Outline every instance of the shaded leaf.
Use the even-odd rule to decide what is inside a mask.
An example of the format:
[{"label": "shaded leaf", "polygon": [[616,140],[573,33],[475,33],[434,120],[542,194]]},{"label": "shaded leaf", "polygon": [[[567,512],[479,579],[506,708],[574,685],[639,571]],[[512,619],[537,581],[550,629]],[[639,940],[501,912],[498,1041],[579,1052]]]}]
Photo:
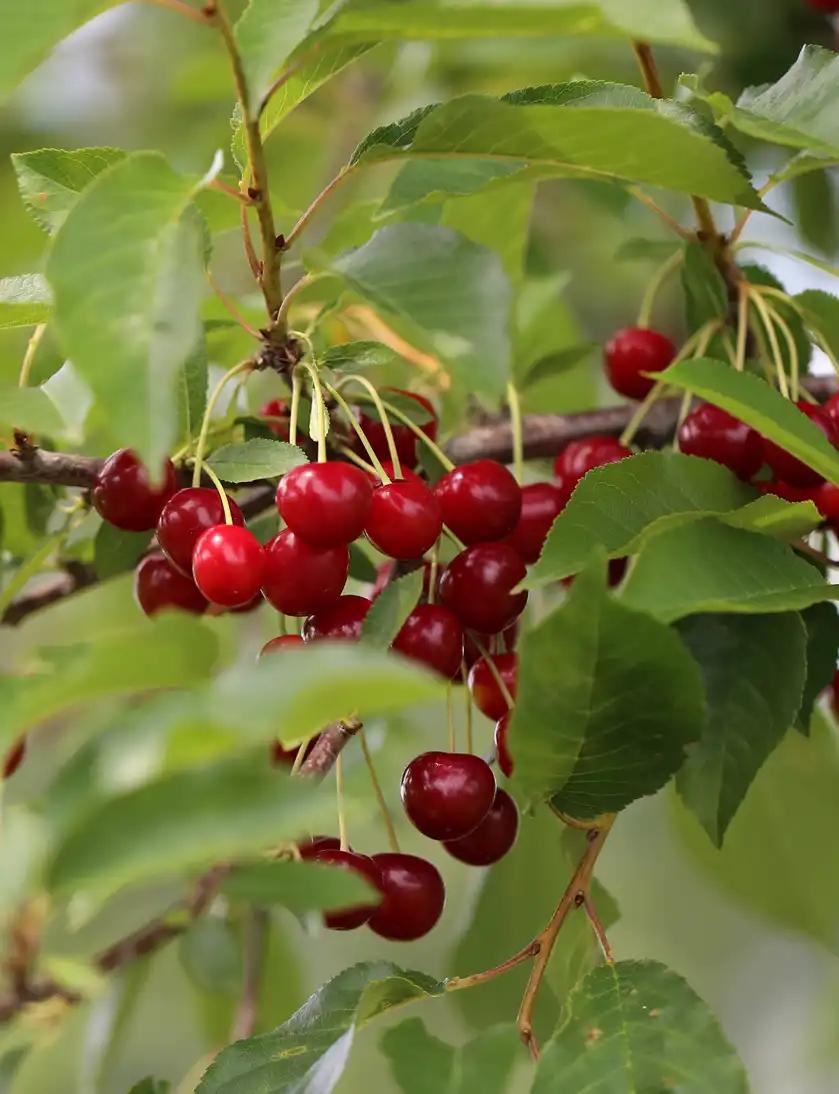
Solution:
[{"label": "shaded leaf", "polygon": [[263,906],[282,905],[299,916],[314,911],[345,908],[364,903],[376,903],[376,892],[361,875],[311,861],[288,861],[272,860],[235,867],[222,883],[222,891],[231,897]]},{"label": "shaded leaf", "polygon": [[41,388],[23,388],[16,386],[0,385],[0,424],[8,429],[16,428],[29,432],[41,434],[58,434],[64,431],[65,426],[59,410],[46,392]]},{"label": "shaded leaf", "polygon": [[134,568],[148,547],[152,536],[151,530],[143,532],[131,532],[120,529],[103,520],[94,540],[94,563],[98,577],[103,581]]},{"label": "shaded leaf", "polygon": [[318,11],[318,0],[288,0],[278,5],[275,0],[250,0],[235,26],[234,33],[241,57],[251,99],[253,115],[257,117],[259,104],[269,87],[273,76],[305,37]]},{"label": "shaded leaf", "polygon": [[182,936],[178,945],[178,953],[182,967],[191,981],[201,990],[206,992],[233,995],[240,991],[242,978],[242,955],[236,935],[227,921],[217,915],[209,915],[198,919],[190,925]]},{"label": "shaded leaf", "polygon": [[520,1047],[518,1033],[512,1024],[483,1032],[472,1040],[458,1047],[451,1046],[428,1033],[421,1019],[411,1018],[388,1030],[381,1039],[382,1050],[389,1061],[400,1090],[407,1094],[471,1094],[478,1089],[483,1094],[502,1094],[509,1089],[510,1074]]},{"label": "shaded leaf", "polygon": [[85,188],[105,169],[126,156],[124,150],[108,147],[69,149],[51,149],[12,154],[11,158],[22,199],[28,211],[39,226],[52,234],[59,228]]},{"label": "shaded leaf", "polygon": [[221,480],[232,483],[252,482],[258,479],[279,477],[295,467],[307,462],[307,458],[302,449],[287,442],[262,438],[255,438],[245,442],[225,445],[215,451],[207,461]]},{"label": "shaded leaf", "polygon": [[725,317],[729,307],[726,285],[706,246],[698,243],[689,243],[685,246],[683,261],[681,267],[682,283],[685,294],[687,326],[688,330],[692,332],[697,330],[710,320]]},{"label": "shaded leaf", "polygon": [[362,642],[378,648],[387,648],[395,638],[409,614],[417,605],[422,591],[424,572],[421,567],[397,579],[390,581],[374,601],[363,622],[361,636]]},{"label": "shaded leaf", "polygon": [[801,703],[796,720],[797,727],[804,735],[808,734],[814,707],[819,695],[832,683],[839,660],[839,615],[833,603],[820,603],[807,608],[800,613],[807,632],[807,647],[806,656],[807,670]]}]

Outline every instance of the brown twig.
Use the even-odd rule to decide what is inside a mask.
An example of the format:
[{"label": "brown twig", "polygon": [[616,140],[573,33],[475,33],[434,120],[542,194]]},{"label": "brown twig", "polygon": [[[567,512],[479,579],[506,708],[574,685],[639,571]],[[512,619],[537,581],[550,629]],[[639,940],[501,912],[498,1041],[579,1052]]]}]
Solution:
[{"label": "brown twig", "polygon": [[363,723],[355,719],[345,719],[331,724],[322,731],[308,756],[300,767],[301,776],[323,777],[333,766],[337,757],[346,745],[361,728]]},{"label": "brown twig", "polygon": [[284,250],[290,249],[299,236],[305,229],[312,218],[317,212],[321,206],[329,197],[354,171],[355,167],[351,165],[343,167],[315,198],[294,225],[286,237],[284,243]]},{"label": "brown twig", "polygon": [[90,565],[70,559],[65,565],[64,571],[49,578],[32,591],[13,600],[7,607],[0,618],[0,623],[9,626],[17,625],[29,615],[96,583],[98,579],[95,569]]},{"label": "brown twig", "polygon": [[14,450],[0,451],[0,481],[24,483],[33,482],[73,487],[90,487],[103,463],[100,459],[79,455],[47,451],[34,447],[28,447],[24,450]]}]

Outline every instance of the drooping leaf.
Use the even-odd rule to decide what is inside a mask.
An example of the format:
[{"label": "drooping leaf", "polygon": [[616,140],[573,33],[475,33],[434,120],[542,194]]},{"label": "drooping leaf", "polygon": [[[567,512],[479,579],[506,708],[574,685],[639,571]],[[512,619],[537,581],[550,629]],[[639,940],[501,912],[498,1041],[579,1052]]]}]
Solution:
[{"label": "drooping leaf", "polygon": [[[524,276],[525,258],[536,187],[528,183],[506,187],[495,192],[462,196],[445,201],[440,210],[440,226],[453,229],[474,243],[495,251],[501,258],[503,269],[514,285],[520,285]],[[498,232],[497,227],[502,222],[505,226],[505,232]]]},{"label": "drooping leaf", "polygon": [[295,467],[307,462],[306,454],[298,447],[282,441],[263,438],[255,438],[243,443],[227,444],[216,450],[207,462],[222,481],[233,483],[253,482],[258,479],[279,477]]},{"label": "drooping leaf", "polygon": [[794,299],[803,310],[804,319],[808,327],[818,333],[835,356],[839,356],[839,298],[820,290],[807,290],[796,295]]},{"label": "drooping leaf", "polygon": [[308,861],[299,862],[274,860],[236,866],[224,880],[222,890],[231,897],[262,906],[281,905],[299,916],[310,912],[350,907],[359,904],[376,902],[376,893],[361,875],[351,871],[337,870],[330,866]]},{"label": "drooping leaf", "polygon": [[141,532],[131,532],[120,529],[104,520],[94,539],[94,563],[98,577],[104,580],[133,569],[146,550],[151,540],[151,531]]},{"label": "drooping leaf", "polygon": [[682,621],[678,632],[700,666],[706,691],[708,716],[700,740],[694,745],[677,777],[678,791],[717,847],[722,844],[725,832],[764,761],[792,725],[800,707],[807,668],[805,630],[796,612],[766,616],[698,615]]},{"label": "drooping leaf", "polygon": [[698,514],[730,512],[754,500],[755,492],[717,463],[674,453],[647,452],[596,469],[585,476],[551,529],[540,559],[530,570],[524,584],[532,589],[575,573],[582,567],[594,548],[601,547],[613,558],[630,553],[642,535],[659,521],[693,518]]},{"label": "drooping leaf", "polygon": [[362,625],[361,641],[377,648],[387,648],[395,638],[409,614],[418,603],[423,583],[423,569],[421,567],[397,579],[391,581],[378,596],[366,616]]},{"label": "drooping leaf", "polygon": [[508,733],[516,780],[530,798],[550,797],[560,810],[581,819],[622,809],[633,800],[659,789],[682,764],[685,747],[700,737],[704,715],[704,698],[697,666],[674,631],[612,599],[606,588],[605,566],[594,561],[577,577],[565,603],[521,638],[517,700]]},{"label": "drooping leaf", "polygon": [[41,274],[24,274],[0,279],[0,329],[33,326],[47,321],[51,316],[53,310],[51,293],[48,284]]},{"label": "drooping leaf", "polygon": [[349,968],[324,985],[285,1023],[272,1032],[231,1045],[221,1052],[207,1070],[197,1089],[198,1094],[260,1094],[267,1090],[279,1094],[307,1090],[321,1094],[331,1094],[343,1071],[356,1031],[372,1019],[394,1007],[441,994],[445,985],[421,973],[407,972],[388,962],[370,962]]},{"label": "drooping leaf", "polygon": [[242,978],[242,955],[236,935],[228,921],[216,915],[202,916],[191,924],[181,938],[177,948],[180,962],[189,979],[201,990],[206,992],[233,995],[240,991]]},{"label": "drooping leaf", "polygon": [[643,546],[622,589],[622,600],[626,604],[668,622],[693,614],[710,612],[767,613],[800,609],[832,596],[831,589],[815,567],[794,553],[790,547],[769,537],[729,526],[713,517],[690,522],[653,533]]},{"label": "drooping leaf", "polygon": [[685,292],[687,325],[689,331],[696,331],[710,320],[725,317],[729,307],[726,287],[722,277],[711,257],[707,247],[697,243],[687,243],[684,250],[684,257],[681,268],[683,288]]},{"label": "drooping leaf", "polygon": [[721,361],[699,358],[677,362],[659,375],[662,381],[691,392],[728,411],[789,452],[830,481],[839,484],[839,455],[821,431],[787,399],[756,375],[737,371]]},{"label": "drooping leaf", "polygon": [[70,149],[44,149],[21,153],[13,153],[11,157],[22,199],[27,210],[36,222],[50,234],[56,232],[83,191],[97,175],[126,155],[123,150],[109,147]]},{"label": "drooping leaf", "polygon": [[607,1090],[612,1094],[633,1094],[640,1091],[662,1091],[676,1087],[685,1094],[701,1094],[712,1090],[719,1094],[747,1094],[748,1084],[744,1067],[708,1007],[681,977],[656,961],[623,961],[595,969],[577,986],[568,999],[566,1017],[544,1049],[538,1067],[532,1094],[558,1094],[573,1090]]},{"label": "drooping leaf", "polygon": [[351,287],[374,304],[395,315],[410,326],[416,337],[451,367],[456,377],[470,390],[491,398],[498,397],[506,384],[510,362],[510,341],[511,287],[497,255],[448,229],[413,223],[391,225],[378,231],[367,244],[332,261],[330,269],[344,277]]},{"label": "drooping leaf", "polygon": [[176,174],[158,153],[134,153],[99,174],[76,202],[56,235],[46,272],[55,294],[55,316],[65,349],[95,393],[116,442],[134,447],[149,466],[158,466],[175,439],[178,415],[177,389],[181,367],[198,344],[202,331],[197,308],[204,289],[202,233],[197,218],[185,214],[203,180]]},{"label": "drooping leaf", "polygon": [[189,354],[180,370],[180,383],[178,391],[179,429],[186,437],[193,439],[198,438],[207,400],[208,376],[208,362],[206,337],[200,337],[194,351]]},{"label": "drooping leaf", "polygon": [[288,0],[278,5],[275,0],[250,0],[235,26],[234,33],[241,57],[252,105],[253,116],[257,116],[258,108],[271,83],[272,78],[305,37],[318,11],[318,0]]},{"label": "drooping leaf", "polygon": [[797,727],[804,735],[808,735],[814,707],[819,695],[832,683],[839,661],[839,615],[834,604],[830,603],[815,604],[801,612],[801,617],[806,629],[807,637],[806,665],[807,669],[800,708],[796,720]]},{"label": "drooping leaf", "polygon": [[58,408],[43,388],[22,388],[15,386],[0,385],[0,425],[7,431],[15,428],[38,434],[54,435],[64,432],[65,425]]},{"label": "drooping leaf", "polygon": [[510,1074],[521,1047],[517,1031],[512,1024],[485,1031],[461,1046],[454,1047],[429,1034],[421,1018],[411,1018],[388,1030],[381,1039],[382,1050],[389,1061],[400,1090],[406,1094],[470,1094],[478,1089],[483,1094],[504,1094],[509,1088]]},{"label": "drooping leaf", "polygon": [[767,494],[740,508],[719,516],[722,522],[733,527],[759,532],[788,541],[798,538],[818,528],[822,522],[821,515],[812,501],[788,502],[775,495]]}]

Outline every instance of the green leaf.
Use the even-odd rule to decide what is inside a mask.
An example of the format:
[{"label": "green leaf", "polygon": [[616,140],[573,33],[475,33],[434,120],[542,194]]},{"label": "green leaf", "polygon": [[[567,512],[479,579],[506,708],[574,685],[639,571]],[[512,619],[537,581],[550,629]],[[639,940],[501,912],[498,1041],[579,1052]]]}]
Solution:
[{"label": "green leaf", "polygon": [[807,290],[794,296],[795,302],[802,308],[804,321],[810,329],[819,333],[834,356],[839,357],[839,298],[820,290]]},{"label": "green leaf", "polygon": [[355,372],[367,369],[385,369],[403,360],[393,349],[379,342],[371,341],[353,341],[329,347],[322,356],[321,363],[324,368],[338,372],[344,371]]},{"label": "green leaf", "polygon": [[663,529],[651,535],[637,557],[621,592],[622,601],[627,605],[646,612],[667,623],[691,614],[711,612],[760,613],[796,610],[830,597],[832,590],[815,567],[797,555],[786,545],[763,535],[731,527],[713,518],[705,518],[691,523]]},{"label": "green leaf", "polygon": [[[456,231],[473,242],[493,250],[500,256],[504,270],[514,285],[520,285],[524,276],[527,245],[529,238],[535,192],[535,185],[525,183],[509,186],[491,193],[475,194],[447,200],[441,208],[440,225]],[[497,224],[505,224],[504,233],[497,230]]]},{"label": "green leaf", "polygon": [[190,202],[204,180],[176,174],[158,153],[134,153],[101,173],[81,195],[56,235],[46,272],[55,293],[55,313],[64,348],[99,400],[115,441],[135,448],[149,466],[158,466],[176,438],[178,413],[177,389],[181,367],[197,345],[202,333],[198,312],[204,285],[202,233],[196,217],[186,215]]},{"label": "green leaf", "polygon": [[33,326],[47,321],[52,315],[52,295],[44,278],[39,274],[24,274],[0,279],[0,329]]},{"label": "green leaf", "polygon": [[232,898],[247,901],[261,906],[282,905],[297,915],[303,915],[310,912],[344,908],[364,903],[375,903],[376,891],[358,874],[315,862],[304,861],[300,862],[273,860],[235,867],[223,881],[222,891]]},{"label": "green leaf", "polygon": [[[426,106],[397,122],[379,128],[361,142],[349,162],[353,165],[422,156],[441,158],[435,165],[435,181],[426,170],[424,177],[436,191],[462,194],[479,190],[502,179],[562,177],[583,177],[640,182],[754,208],[764,207],[752,187],[740,157],[718,128],[687,108],[666,100],[657,100],[628,85],[583,81],[510,92],[499,100],[471,94],[441,105]],[[471,180],[453,161],[465,158],[482,162],[473,166]],[[416,201],[421,195],[415,181],[410,188]]]},{"label": "green leaf", "polygon": [[698,669],[676,634],[670,629],[610,598],[606,585],[605,566],[595,561],[576,578],[565,603],[521,638],[517,700],[508,734],[518,783],[531,799],[550,797],[558,808],[574,817],[587,818],[621,809],[637,798],[659,789],[682,764],[685,747],[701,735],[705,704]]},{"label": "green leaf", "polygon": [[27,210],[39,226],[51,234],[59,228],[83,191],[102,171],[126,156],[124,150],[108,147],[69,149],[51,149],[12,154],[11,158],[22,200]]},{"label": "green leaf", "polygon": [[255,438],[243,443],[229,444],[217,449],[207,462],[222,481],[233,483],[253,482],[258,479],[273,478],[283,475],[293,468],[308,462],[305,454],[299,447],[282,441],[263,438]]},{"label": "green leaf", "polygon": [[353,579],[365,583],[375,583],[378,573],[376,564],[373,560],[358,543],[349,544],[350,561],[350,575]]},{"label": "green leaf", "polygon": [[128,1094],[169,1094],[171,1089],[171,1085],[168,1081],[155,1079],[151,1077],[147,1077],[132,1086]]},{"label": "green leaf", "polygon": [[9,429],[16,428],[32,433],[53,435],[64,432],[65,424],[57,407],[48,394],[41,388],[24,388],[8,385],[0,385],[0,424]]},{"label": "green leaf", "polygon": [[683,621],[677,630],[700,667],[706,691],[708,715],[700,740],[692,747],[676,782],[679,793],[717,847],[722,845],[725,832],[764,761],[790,728],[800,707],[806,674],[806,635],[799,614],[789,613],[759,617],[699,615]]},{"label": "green leaf", "polygon": [[233,995],[241,990],[242,980],[242,959],[240,947],[235,933],[228,922],[217,915],[202,916],[191,924],[181,938],[178,947],[180,962],[190,980],[202,991]]},{"label": "green leaf", "polygon": [[648,452],[595,469],[585,476],[551,529],[541,556],[523,584],[531,589],[576,573],[585,563],[594,548],[601,547],[612,558],[631,553],[645,532],[658,522],[691,519],[698,515],[727,512],[738,509],[754,499],[756,493],[719,464],[676,453]]},{"label": "green leaf", "polygon": [[400,1090],[407,1094],[473,1094],[474,1090],[486,1094],[505,1094],[509,1089],[510,1075],[521,1047],[517,1032],[513,1024],[485,1031],[464,1045],[454,1047],[429,1034],[421,1018],[411,1018],[388,1030],[381,1039],[382,1050],[389,1061]]},{"label": "green leaf", "polygon": [[741,509],[732,511],[719,517],[723,523],[746,530],[759,532],[786,540],[796,539],[818,528],[822,522],[821,515],[812,501],[790,503],[774,495],[767,494],[746,505]]},{"label": "green leaf", "polygon": [[133,569],[148,547],[151,539],[152,531],[140,532],[131,532],[120,529],[103,520],[94,540],[94,566],[101,581]]},{"label": "green leaf", "polygon": [[698,243],[687,243],[684,250],[684,257],[681,268],[682,282],[685,294],[688,331],[694,332],[710,320],[726,316],[729,308],[727,290],[722,277],[709,252],[708,248]]},{"label": "green leaf", "polygon": [[128,885],[179,874],[261,851],[280,840],[291,840],[323,822],[328,813],[327,791],[278,771],[266,762],[264,747],[250,755],[178,771],[121,794],[100,801],[84,812],[58,845],[46,875],[53,892],[83,894],[90,899],[101,900]]},{"label": "green leaf", "polygon": [[406,223],[386,227],[377,232],[367,244],[332,261],[330,270],[343,276],[355,291],[408,324],[416,337],[451,367],[456,377],[471,390],[493,399],[504,391],[510,365],[510,343],[511,287],[497,255],[450,230],[430,225]]},{"label": "green leaf", "polygon": [[180,371],[180,384],[178,392],[178,399],[180,430],[187,438],[196,439],[199,435],[207,400],[208,376],[208,357],[205,337],[201,337],[196,347],[185,361]]},{"label": "green leaf", "polygon": [[595,343],[586,343],[576,346],[572,346],[542,358],[533,364],[527,371],[520,385],[526,390],[542,381],[565,373],[590,357],[595,347]]},{"label": "green leaf", "polygon": [[807,632],[807,646],[806,657],[807,671],[800,708],[796,720],[797,727],[806,736],[809,732],[814,706],[821,693],[832,683],[839,660],[839,615],[833,603],[814,604],[800,613]]},{"label": "green leaf", "polygon": [[834,157],[839,155],[839,124],[836,117],[839,104],[839,59],[833,51],[814,45],[805,45],[793,66],[775,84],[746,89],[741,95],[730,117],[731,122],[743,132],[760,139]]},{"label": "green leaf", "polygon": [[663,382],[684,389],[726,410],[793,455],[835,484],[839,484],[839,455],[819,429],[788,400],[758,376],[736,371],[721,361],[698,358],[675,363],[658,376]]},{"label": "green leaf", "polygon": [[207,1070],[197,1088],[198,1094],[261,1094],[268,1090],[273,1094],[287,1094],[305,1090],[325,1094],[333,1090],[345,1065],[356,1031],[372,1019],[394,1007],[442,994],[444,985],[430,977],[416,972],[407,972],[388,962],[381,961],[354,965],[326,983],[289,1020],[272,1032],[234,1044],[222,1050]]},{"label": "green leaf", "polygon": [[362,624],[361,641],[371,646],[381,648],[387,648],[395,638],[410,613],[416,606],[419,600],[423,583],[423,568],[421,567],[389,583],[375,599]]},{"label": "green leaf", "polygon": [[[797,369],[800,375],[806,374],[812,355],[812,345],[804,326],[799,310],[792,304],[776,297],[771,300],[772,306],[791,332],[797,356]],[[741,271],[748,282],[752,284],[767,286],[785,292],[785,287],[771,271],[759,265],[751,264],[741,264]],[[787,375],[791,374],[793,365],[790,348],[786,339],[779,331],[778,338],[780,353]],[[704,355],[720,359],[721,350],[709,351]]]},{"label": "green leaf", "polygon": [[318,0],[287,0],[279,5],[273,0],[251,0],[235,25],[234,32],[242,61],[251,101],[253,116],[258,116],[258,108],[272,81],[274,75],[305,37],[318,11]]},{"label": "green leaf", "polygon": [[564,1094],[569,1091],[596,1090],[617,1094],[677,1089],[684,1094],[747,1094],[748,1084],[745,1070],[732,1046],[728,1043],[711,1011],[680,976],[655,961],[623,961],[593,970],[569,995],[566,1018],[545,1048],[538,1065],[532,1094]]}]

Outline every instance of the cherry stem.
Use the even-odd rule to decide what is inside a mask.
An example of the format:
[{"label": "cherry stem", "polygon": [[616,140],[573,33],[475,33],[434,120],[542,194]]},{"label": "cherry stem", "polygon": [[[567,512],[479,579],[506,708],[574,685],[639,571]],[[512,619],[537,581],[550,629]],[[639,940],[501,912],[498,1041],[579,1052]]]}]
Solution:
[{"label": "cherry stem", "polygon": [[292,370],[291,383],[291,402],[289,414],[289,442],[295,446],[297,442],[297,433],[300,401],[302,386],[302,375],[300,369],[296,367]]},{"label": "cherry stem", "polygon": [[306,274],[298,280],[286,294],[281,305],[277,315],[277,323],[283,325],[286,323],[290,308],[297,295],[309,287],[318,280],[322,279],[328,275],[320,273]]},{"label": "cherry stem", "polygon": [[609,964],[614,964],[614,956],[603,924],[598,914],[590,893],[586,891],[583,898],[583,906],[598,942],[605,961]]},{"label": "cherry stem", "polygon": [[472,640],[484,659],[507,705],[508,710],[512,710],[514,706],[514,700],[494,660],[494,655],[491,655],[487,649],[474,632],[469,632]]},{"label": "cherry stem", "polygon": [[291,777],[297,775],[305,759],[308,745],[308,740],[300,743],[295,756],[290,773]]},{"label": "cherry stem", "polygon": [[334,399],[361,442],[378,476],[383,484],[389,484],[391,480],[380,461],[351,408],[340,392],[337,387],[324,383],[326,389]]},{"label": "cherry stem", "polygon": [[776,308],[769,301],[764,301],[768,313],[780,332],[787,346],[790,365],[790,381],[791,397],[795,402],[799,397],[799,353],[791,329]]},{"label": "cherry stem", "polygon": [[336,801],[340,846],[341,851],[347,851],[349,848],[344,803],[343,755],[339,753],[335,760]]},{"label": "cherry stem", "polygon": [[511,423],[514,474],[518,483],[522,485],[524,464],[523,447],[523,432],[521,404],[518,391],[513,383],[509,382],[506,389]]},{"label": "cherry stem", "polygon": [[214,388],[207,403],[196,447],[192,485],[197,488],[200,483],[200,478],[212,414],[223,390],[230,379],[252,369],[253,365],[252,359],[248,358],[234,366],[223,375]]},{"label": "cherry stem", "polygon": [[429,568],[428,591],[427,601],[429,605],[434,605],[436,598],[436,589],[439,565],[438,554],[438,543],[435,543],[430,552],[429,563]]},{"label": "cherry stem", "polygon": [[43,323],[35,327],[28,341],[26,349],[21,365],[18,381],[18,386],[22,388],[28,386],[31,371],[38,348],[47,328],[47,324]]},{"label": "cherry stem", "polygon": [[785,398],[790,398],[790,393],[785,372],[783,360],[776,332],[766,303],[760,295],[749,289],[748,294],[749,300],[754,307],[761,321],[767,337],[771,353],[772,363],[774,367],[779,389]]},{"label": "cherry stem", "polygon": [[327,426],[326,419],[326,412],[320,378],[316,368],[311,363],[304,361],[303,366],[309,374],[312,382],[313,398],[317,400],[318,427],[317,448],[317,459],[320,464],[327,461],[326,443]]},{"label": "cherry stem", "polygon": [[355,382],[366,390],[376,409],[379,414],[384,431],[393,468],[395,479],[402,479],[402,471],[397,448],[392,429],[383,401],[373,384],[364,377],[353,373],[343,378],[342,383]]},{"label": "cherry stem", "polygon": [[669,277],[681,264],[683,260],[683,250],[677,250],[657,269],[647,286],[640,308],[637,325],[643,328],[649,327],[654,306],[659,292]]},{"label": "cherry stem", "polygon": [[445,985],[446,991],[455,991],[470,988],[486,982],[506,973],[534,956],[538,953],[539,944],[537,940],[534,940],[514,955],[498,965],[484,971],[463,977],[453,977],[446,980]]},{"label": "cherry stem", "polygon": [[414,434],[435,456],[444,468],[448,471],[452,470],[455,465],[445,454],[439,446],[415,423],[411,420],[409,416],[386,400],[381,400],[383,407],[400,422],[408,427]]},{"label": "cherry stem", "polygon": [[225,524],[232,525],[233,521],[228,498],[225,490],[221,482],[216,474],[209,464],[203,463],[203,470],[212,481],[219,495],[224,515]]},{"label": "cherry stem", "polygon": [[559,820],[566,825],[573,828],[587,831],[598,826],[598,820],[586,821],[577,819],[562,811],[549,800],[547,804],[549,808]]},{"label": "cherry stem", "polygon": [[749,325],[748,320],[748,308],[749,302],[748,283],[743,281],[738,284],[737,340],[735,363],[735,370],[742,372],[745,368]]},{"label": "cherry stem", "polygon": [[244,317],[237,307],[229,297],[219,286],[209,269],[206,274],[209,285],[227,311],[235,321],[248,335],[257,340],[261,339],[259,333]]},{"label": "cherry stem", "polygon": [[474,753],[473,728],[473,715],[471,699],[468,687],[468,672],[465,660],[461,660],[461,674],[464,694],[466,702],[466,742],[467,752]]},{"label": "cherry stem", "polygon": [[378,473],[373,465],[364,459],[348,446],[343,444],[339,444],[335,446],[338,452],[348,460],[367,472],[378,477]]},{"label": "cherry stem", "polygon": [[393,852],[399,853],[400,849],[392,818],[377,775],[372,755],[369,748],[364,728],[362,727],[357,734],[374,792],[386,830],[390,847]]},{"label": "cherry stem", "polygon": [[235,1014],[231,1032],[231,1040],[235,1041],[252,1037],[255,1031],[258,1017],[261,985],[264,969],[270,922],[267,909],[251,907],[248,911],[244,927],[244,964],[242,990]]}]

